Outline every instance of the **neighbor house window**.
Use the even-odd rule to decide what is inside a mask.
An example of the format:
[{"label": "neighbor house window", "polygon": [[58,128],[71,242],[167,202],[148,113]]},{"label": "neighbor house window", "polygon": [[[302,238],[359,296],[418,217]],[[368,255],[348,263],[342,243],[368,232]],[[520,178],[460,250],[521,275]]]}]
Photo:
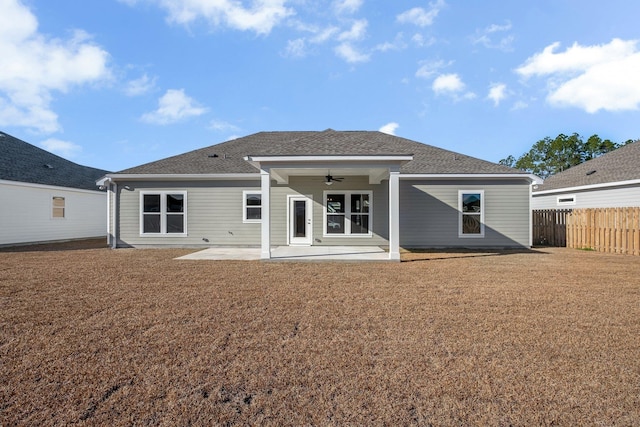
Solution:
[{"label": "neighbor house window", "polygon": [[186,234],[186,193],[182,192],[141,192],[141,234]]},{"label": "neighbor house window", "polygon": [[459,237],[484,237],[484,190],[461,190],[459,193]]},{"label": "neighbor house window", "polygon": [[324,194],[325,215],[324,230],[325,235],[371,236],[372,195],[372,192],[330,192],[326,191]]},{"label": "neighbor house window", "polygon": [[65,218],[65,199],[64,197],[54,196],[52,199],[52,217],[55,218]]},{"label": "neighbor house window", "polygon": [[574,195],[566,195],[562,196],[558,196],[557,199],[557,204],[558,206],[571,205],[575,205],[576,203],[576,196]]},{"label": "neighbor house window", "polygon": [[250,223],[261,222],[262,214],[262,198],[260,192],[250,191],[243,191],[243,222]]}]

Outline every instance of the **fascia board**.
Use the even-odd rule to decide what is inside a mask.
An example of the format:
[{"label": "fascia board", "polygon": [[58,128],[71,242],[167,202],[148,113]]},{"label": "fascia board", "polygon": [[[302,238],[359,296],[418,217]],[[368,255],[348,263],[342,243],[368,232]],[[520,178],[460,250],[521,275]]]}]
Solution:
[{"label": "fascia board", "polygon": [[604,183],[587,185],[582,186],[564,187],[555,189],[536,191],[533,192],[533,196],[552,194],[556,193],[560,193],[598,189],[612,187],[619,187],[633,185],[640,185],[640,179],[636,179],[634,180],[620,181]]},{"label": "fascia board", "polygon": [[52,190],[74,192],[80,193],[101,194],[105,194],[103,191],[83,189],[71,187],[57,186],[50,185],[44,184],[30,183],[18,181],[0,180],[0,185],[5,185],[25,187]]},{"label": "fascia board", "polygon": [[539,177],[533,174],[400,174],[400,179],[432,179],[436,180],[457,179],[524,179],[528,179],[533,184],[542,184],[543,180]]},{"label": "fascia board", "polygon": [[103,182],[110,179],[112,181],[137,180],[148,181],[167,181],[210,180],[260,180],[260,173],[231,173],[229,174],[109,174],[102,178],[99,182]]},{"label": "fascia board", "polygon": [[413,160],[413,155],[328,155],[312,155],[290,156],[284,156],[280,155],[276,156],[253,156],[249,155],[244,158],[246,161],[262,163],[283,163],[314,162],[338,162],[342,163],[347,162],[361,162],[365,161],[382,162],[407,162]]}]

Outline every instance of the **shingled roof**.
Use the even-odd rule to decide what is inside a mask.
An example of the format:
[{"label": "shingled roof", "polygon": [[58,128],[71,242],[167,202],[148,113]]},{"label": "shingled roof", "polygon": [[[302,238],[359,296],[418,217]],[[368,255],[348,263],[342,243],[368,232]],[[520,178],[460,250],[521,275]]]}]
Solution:
[{"label": "shingled roof", "polygon": [[108,171],[79,165],[30,144],[3,132],[0,132],[0,180],[14,181],[97,191],[96,180],[108,173]]},{"label": "shingled roof", "polygon": [[547,178],[534,192],[553,190],[599,184],[613,183],[640,179],[640,141],[636,141],[628,144],[601,156],[572,167],[564,171]]},{"label": "shingled roof", "polygon": [[524,174],[522,171],[403,138],[375,131],[337,131],[328,129],[324,131],[293,131],[261,132],[204,148],[120,171],[118,174],[192,174],[257,173],[257,169],[244,159],[247,156],[288,155],[310,155],[314,156],[331,155],[337,156],[362,155],[413,155],[414,159],[403,166],[400,173],[408,174]]}]

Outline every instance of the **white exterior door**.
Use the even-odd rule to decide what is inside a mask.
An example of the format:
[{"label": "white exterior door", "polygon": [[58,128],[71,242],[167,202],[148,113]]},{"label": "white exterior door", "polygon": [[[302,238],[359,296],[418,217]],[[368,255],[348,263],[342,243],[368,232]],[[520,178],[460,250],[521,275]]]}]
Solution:
[{"label": "white exterior door", "polygon": [[304,196],[288,196],[288,227],[289,245],[303,245],[310,246],[312,243],[312,231],[313,227],[312,220],[312,202],[311,198]]}]

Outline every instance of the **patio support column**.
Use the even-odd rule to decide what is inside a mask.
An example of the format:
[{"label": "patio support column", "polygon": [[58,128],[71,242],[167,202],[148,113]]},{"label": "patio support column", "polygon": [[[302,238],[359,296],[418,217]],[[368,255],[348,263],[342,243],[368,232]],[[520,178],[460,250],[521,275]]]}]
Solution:
[{"label": "patio support column", "polygon": [[400,261],[399,242],[399,216],[400,212],[399,201],[399,167],[391,167],[389,173],[389,187],[388,191],[389,195],[389,259]]},{"label": "patio support column", "polygon": [[260,171],[261,177],[261,202],[262,206],[261,219],[261,259],[269,259],[271,258],[270,217],[270,172],[269,168],[262,167]]}]

